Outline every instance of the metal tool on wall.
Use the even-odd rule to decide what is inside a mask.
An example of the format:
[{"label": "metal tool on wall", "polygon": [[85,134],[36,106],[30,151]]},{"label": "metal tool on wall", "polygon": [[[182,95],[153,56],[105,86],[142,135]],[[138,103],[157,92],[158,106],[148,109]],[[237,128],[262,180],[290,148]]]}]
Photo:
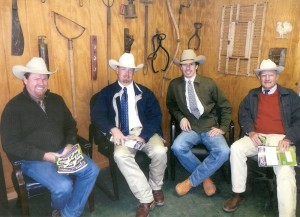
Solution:
[{"label": "metal tool on wall", "polygon": [[188,4],[187,5],[181,4],[180,5],[179,10],[178,25],[178,29],[180,25],[180,20],[182,12],[183,12],[183,8],[189,8],[192,2],[192,0],[189,0]]},{"label": "metal tool on wall", "polygon": [[[74,65],[73,46],[73,40],[78,38],[84,33],[85,29],[83,26],[73,21],[66,17],[55,12],[53,12],[54,14],[54,22],[57,30],[59,34],[63,37],[68,40],[68,59],[70,71],[71,87],[72,97],[72,101],[73,115],[76,120],[77,117],[76,99],[75,84],[75,78]],[[60,18],[69,23],[73,25],[72,26],[76,27],[80,29],[79,33],[75,36],[73,37],[69,37],[63,34],[61,30],[59,28],[56,21],[57,21],[57,18]]]},{"label": "metal tool on wall", "polygon": [[97,63],[97,36],[95,35],[91,35],[90,38],[90,50],[91,66],[91,79],[93,80],[97,80],[97,68],[98,70]]},{"label": "metal tool on wall", "polygon": [[110,71],[110,66],[108,64],[109,60],[111,57],[111,10],[110,12],[112,5],[113,7],[114,1],[115,0],[107,0],[107,2],[104,1],[106,0],[102,0],[103,4],[107,7],[107,40],[107,48],[106,52],[107,60],[107,76],[108,84],[110,84],[110,78],[111,80]]},{"label": "metal tool on wall", "polygon": [[18,14],[18,7],[17,0],[12,0],[12,27],[11,46],[11,55],[16,56],[20,56],[23,54],[24,50],[24,38]]},{"label": "metal tool on wall", "polygon": [[119,13],[120,15],[124,15],[124,18],[127,19],[133,19],[137,18],[135,7],[135,5],[133,3],[134,0],[128,0],[128,5],[121,4],[119,9]]},{"label": "metal tool on wall", "polygon": [[[153,73],[157,73],[157,72],[161,71],[165,72],[168,67],[169,63],[169,54],[167,50],[162,46],[162,42],[166,37],[167,36],[163,33],[156,33],[152,38],[152,44],[153,52],[150,54],[149,54],[148,58],[151,62],[151,66]],[[154,65],[154,61],[157,57],[159,52],[161,52],[162,50],[164,57],[165,55],[166,61],[165,67],[164,67],[160,70],[156,70]],[[157,48],[156,46],[157,43]]]},{"label": "metal tool on wall", "polygon": [[195,40],[195,47],[192,49],[197,50],[198,50],[200,46],[200,43],[201,41],[198,33],[201,27],[202,27],[202,23],[196,22],[194,23],[195,31],[195,32],[189,40],[188,43],[188,47],[189,49],[193,48],[191,46],[192,40]]},{"label": "metal tool on wall", "polygon": [[46,64],[48,71],[49,69],[49,64],[48,51],[48,47],[46,43],[45,44],[45,40],[46,36],[42,35],[40,36],[38,36],[38,45],[39,53],[39,57],[43,58]]},{"label": "metal tool on wall", "polygon": [[145,10],[144,23],[145,21],[144,30],[144,63],[143,72],[145,76],[147,74],[148,66],[148,35],[148,4],[152,3],[152,0],[140,0],[140,2],[145,4]]},{"label": "metal tool on wall", "polygon": [[124,28],[124,53],[130,53],[131,51],[131,47],[134,41],[133,35],[129,34],[129,30],[128,28]]}]

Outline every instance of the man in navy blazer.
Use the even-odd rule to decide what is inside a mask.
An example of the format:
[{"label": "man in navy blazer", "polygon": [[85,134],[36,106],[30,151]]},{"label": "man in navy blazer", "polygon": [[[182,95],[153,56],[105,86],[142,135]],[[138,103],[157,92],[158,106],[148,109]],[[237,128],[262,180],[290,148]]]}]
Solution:
[{"label": "man in navy blazer", "polygon": [[[134,56],[130,53],[124,53],[118,61],[110,59],[109,64],[116,72],[118,79],[115,83],[111,84],[104,88],[96,95],[94,104],[92,108],[91,117],[92,121],[114,145],[114,158],[121,172],[124,176],[134,196],[139,200],[140,204],[137,209],[136,214],[137,217],[147,217],[151,209],[156,205],[160,206],[164,205],[164,196],[162,190],[163,180],[167,162],[167,147],[164,146],[164,140],[162,139],[161,120],[162,116],[159,104],[154,94],[147,88],[133,81],[134,74],[143,67],[143,63],[135,67]],[[137,146],[148,155],[151,160],[149,176],[149,181],[145,176],[134,159],[137,151]],[[126,103],[121,102],[125,95],[127,99]],[[125,112],[122,108],[125,108],[129,111]]]}]

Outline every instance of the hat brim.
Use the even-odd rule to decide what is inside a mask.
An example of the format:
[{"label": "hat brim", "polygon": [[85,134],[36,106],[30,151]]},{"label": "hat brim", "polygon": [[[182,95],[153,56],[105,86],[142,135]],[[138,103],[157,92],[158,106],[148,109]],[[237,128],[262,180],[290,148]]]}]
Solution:
[{"label": "hat brim", "polygon": [[[110,60],[109,61],[109,65],[112,69],[116,70],[118,66],[119,67],[121,67],[130,68],[127,66],[123,65],[118,62],[118,61],[112,59]],[[135,69],[134,70],[134,72],[136,72],[143,68],[144,64],[140,64],[135,67],[130,67],[131,68]]]},{"label": "hat brim", "polygon": [[49,75],[53,74],[57,72],[57,69],[56,69],[52,72],[48,71],[44,71],[38,70],[30,69],[24,66],[20,65],[13,66],[13,70],[12,68],[13,73],[17,78],[22,79],[24,78],[24,74],[26,73],[30,73],[45,74],[49,74]]},{"label": "hat brim", "polygon": [[192,60],[186,60],[180,61],[177,59],[175,57],[173,61],[175,65],[179,66],[183,64],[187,64],[194,63],[194,62],[199,64],[200,65],[205,63],[206,61],[206,57],[202,55],[199,56],[197,56],[194,60],[190,59]]},{"label": "hat brim", "polygon": [[279,74],[280,73],[284,70],[284,67],[282,66],[278,66],[276,67],[264,69],[254,69],[255,74],[258,75],[261,73],[259,72],[266,71],[275,71]]}]

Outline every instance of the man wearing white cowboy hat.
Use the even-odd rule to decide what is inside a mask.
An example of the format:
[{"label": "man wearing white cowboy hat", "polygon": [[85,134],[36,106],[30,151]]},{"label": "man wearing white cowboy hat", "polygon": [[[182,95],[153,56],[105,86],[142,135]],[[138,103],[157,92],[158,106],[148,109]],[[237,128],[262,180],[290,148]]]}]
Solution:
[{"label": "man wearing white cowboy hat", "polygon": [[24,66],[18,65],[13,67],[13,74],[24,82],[24,90],[8,102],[2,114],[1,123],[1,139],[3,148],[7,155],[10,161],[22,160],[22,172],[48,188],[51,193],[52,206],[53,210],[52,216],[74,217],[80,216],[83,211],[89,195],[93,188],[94,184],[99,172],[99,168],[89,157],[85,156],[87,166],[79,171],[71,174],[76,178],[74,183],[73,178],[66,174],[60,174],[57,172],[56,159],[69,151],[73,145],[77,143],[77,132],[76,123],[65,103],[62,97],[56,94],[52,93],[48,90],[48,80],[50,75],[57,71],[49,72],[43,59],[38,57],[34,57]]},{"label": "man wearing white cowboy hat", "polygon": [[[166,103],[170,113],[180,125],[182,131],[176,138],[171,148],[178,160],[190,174],[188,178],[177,185],[175,189],[178,195],[184,195],[190,191],[192,187],[195,187],[203,183],[204,192],[209,196],[215,195],[216,187],[209,177],[217,171],[229,157],[229,147],[223,135],[228,129],[231,121],[231,107],[229,102],[213,80],[197,73],[198,66],[206,61],[204,56],[197,56],[191,48],[183,51],[180,60],[175,59],[174,63],[180,67],[183,75],[171,81],[167,94]],[[198,144],[203,144],[209,150],[209,154],[202,162],[192,153],[191,149]],[[220,117],[217,116],[217,106],[220,110]],[[218,118],[221,120],[219,126],[218,119]]]},{"label": "man wearing white cowboy hat", "polygon": [[[247,169],[246,159],[250,156],[254,156],[258,154],[257,146],[262,144],[262,137],[266,138],[266,141],[272,146],[278,146],[281,151],[287,150],[290,146],[300,143],[300,136],[299,132],[300,126],[300,98],[294,91],[280,86],[277,82],[279,75],[284,69],[282,66],[277,66],[272,60],[268,59],[262,61],[259,69],[254,70],[261,84],[260,87],[252,89],[240,104],[239,113],[239,119],[242,132],[245,136],[232,144],[231,149],[231,153],[230,157],[232,180],[232,189],[233,193],[231,197],[223,203],[223,210],[229,212],[235,211],[240,203],[244,200],[242,193],[246,191]],[[278,208],[280,217],[296,217],[296,207],[297,191],[294,166],[272,166],[276,176],[277,184]]]},{"label": "man wearing white cowboy hat", "polygon": [[[92,106],[91,116],[92,122],[114,143],[114,158],[120,170],[124,176],[133,194],[140,202],[136,212],[136,217],[147,217],[151,209],[156,205],[160,206],[164,205],[164,196],[162,190],[163,180],[167,162],[167,147],[164,147],[162,136],[161,121],[162,116],[159,104],[154,94],[147,88],[133,81],[134,73],[143,68],[143,64],[136,66],[134,62],[134,56],[130,53],[124,53],[119,59],[119,61],[113,60],[109,60],[109,64],[116,72],[118,79],[115,83],[109,85],[100,91],[96,96],[94,104]],[[147,154],[151,160],[149,176],[149,182],[134,159],[137,151],[134,146],[128,147],[127,145],[131,142],[145,145],[141,150]]]}]

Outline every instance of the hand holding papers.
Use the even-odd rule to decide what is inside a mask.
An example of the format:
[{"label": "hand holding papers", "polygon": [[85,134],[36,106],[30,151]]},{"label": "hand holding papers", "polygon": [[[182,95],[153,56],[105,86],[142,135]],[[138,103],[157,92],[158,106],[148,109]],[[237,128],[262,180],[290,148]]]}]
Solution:
[{"label": "hand holding papers", "polygon": [[70,151],[63,156],[57,158],[56,162],[57,168],[58,173],[73,173],[82,169],[86,166],[87,166],[87,164],[82,153],[82,151],[79,144],[75,144]]},{"label": "hand holding papers", "polygon": [[261,138],[263,145],[259,146],[258,147],[258,163],[259,167],[264,167],[281,165],[285,165],[296,166],[297,164],[296,158],[295,147],[294,146],[290,146],[288,150],[284,151],[285,152],[280,151],[278,146],[269,146],[265,137]]}]

